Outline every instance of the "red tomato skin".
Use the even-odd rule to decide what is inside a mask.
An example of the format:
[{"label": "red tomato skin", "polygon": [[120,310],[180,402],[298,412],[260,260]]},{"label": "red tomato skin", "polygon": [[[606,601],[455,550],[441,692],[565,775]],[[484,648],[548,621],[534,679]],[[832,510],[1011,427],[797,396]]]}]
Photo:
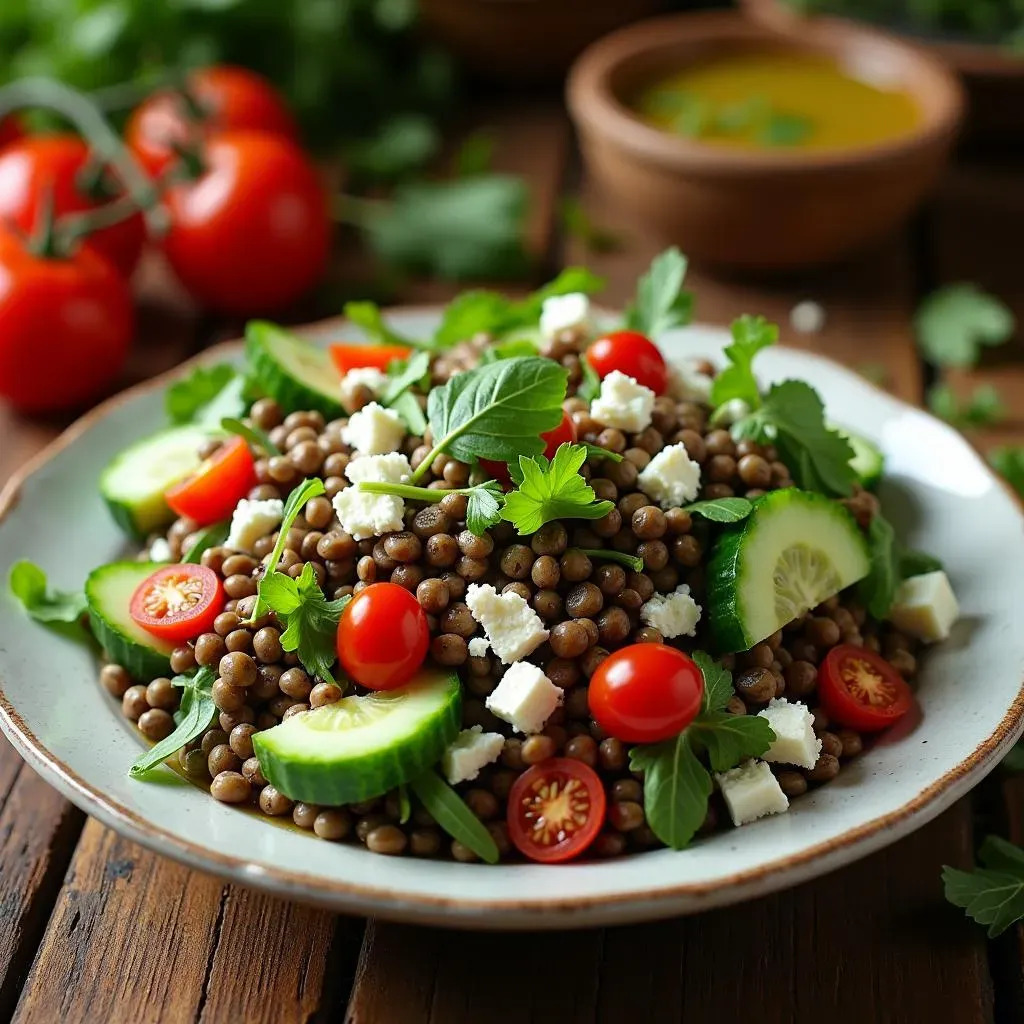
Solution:
[{"label": "red tomato skin", "polygon": [[[589,766],[578,760],[566,758],[552,758],[531,767],[516,779],[509,793],[507,819],[510,839],[520,852],[530,859],[540,863],[560,863],[578,857],[593,843],[605,822],[607,798],[600,777]],[[564,779],[573,778],[583,783],[587,791],[590,807],[585,825],[566,841],[559,842],[552,846],[541,846],[534,841],[520,815],[522,803],[535,779],[559,776]]]},{"label": "red tomato skin", "polygon": [[191,124],[182,99],[170,91],[158,92],[146,99],[130,116],[125,132],[126,141],[140,162],[152,176],[159,176],[176,158],[174,144],[194,143],[216,132],[242,130],[262,131],[298,142],[297,126],[282,97],[265,78],[246,68],[228,65],[217,65],[193,71],[188,77],[187,85],[195,99],[209,113],[201,123]]},{"label": "red tomato skin", "polygon": [[26,133],[24,125],[20,117],[14,113],[0,120],[0,149],[24,137]]},{"label": "red tomato skin", "polygon": [[588,695],[589,710],[600,726],[611,735],[625,742],[652,743],[674,737],[691,723],[700,710],[703,693],[703,676],[698,666],[685,654],[664,644],[635,644],[616,651],[603,661],[591,679]]},{"label": "red tomato skin", "polygon": [[385,582],[370,585],[355,596],[342,613],[337,631],[337,653],[343,668],[355,681],[372,690],[391,690],[409,682],[422,665],[430,644],[429,629],[425,613],[414,595],[399,585]]},{"label": "red tomato skin", "polygon": [[[843,726],[863,732],[879,732],[893,725],[909,711],[913,704],[913,694],[908,685],[890,664],[879,655],[865,648],[844,644],[833,648],[825,658],[819,671],[818,693],[821,704],[829,719]],[[842,666],[850,659],[857,659],[880,676],[891,693],[892,703],[883,707],[867,705],[850,693],[842,678]]]},{"label": "red tomato skin", "polygon": [[[577,440],[577,428],[569,413],[563,411],[562,419],[559,425],[550,431],[541,434],[541,439],[545,441],[545,449],[543,453],[548,460],[552,459],[559,446],[564,443],[574,444]],[[497,480],[505,487],[510,487],[512,483],[507,464],[497,460],[479,459],[480,465],[491,477]]]},{"label": "red tomato skin", "polygon": [[172,223],[162,243],[170,264],[186,289],[207,308],[233,316],[276,312],[297,300],[323,276],[328,257],[331,229],[326,194],[311,163],[296,145],[280,137],[258,132],[232,132],[213,137],[203,150],[204,171],[198,179],[172,186],[165,196]]},{"label": "red tomato skin", "polygon": [[[83,140],[70,134],[44,134],[27,136],[4,147],[0,155],[0,221],[13,224],[27,236],[31,236],[38,226],[41,200],[46,190],[52,189],[55,216],[95,209],[111,200],[96,201],[79,190],[78,177],[89,160],[89,148]],[[90,235],[83,244],[109,259],[124,276],[130,276],[139,259],[145,239],[145,227],[141,215],[136,215]]]},{"label": "red tomato skin", "polygon": [[344,376],[350,369],[369,367],[386,370],[392,361],[407,359],[412,352],[410,348],[397,345],[366,345],[341,343],[329,346],[329,352],[333,362],[340,375]]},{"label": "red tomato skin", "polygon": [[610,333],[594,342],[584,356],[602,379],[615,369],[635,379],[640,384],[651,389],[657,395],[663,395],[668,385],[668,368],[660,351],[650,339],[638,332],[624,330]]},{"label": "red tomato skin", "polygon": [[165,495],[168,506],[180,516],[194,519],[201,527],[230,518],[238,502],[257,483],[253,457],[246,441],[239,436],[229,440],[212,456],[204,462],[196,474],[168,490]]},{"label": "red tomato skin", "polygon": [[0,229],[0,395],[21,413],[36,414],[79,407],[101,396],[116,380],[126,360],[134,332],[134,312],[130,291],[124,279],[106,259],[86,247],[66,259],[41,258],[28,251],[23,240],[9,231]]},{"label": "red tomato skin", "polygon": [[[143,581],[135,591],[130,602],[129,613],[138,626],[165,640],[175,642],[185,642],[212,630],[214,621],[223,609],[226,599],[220,579],[213,570],[201,565],[177,564],[162,568]],[[200,602],[185,615],[162,620],[149,614],[143,606],[146,596],[154,585],[164,579],[188,577],[199,580],[202,586],[202,597]]]}]

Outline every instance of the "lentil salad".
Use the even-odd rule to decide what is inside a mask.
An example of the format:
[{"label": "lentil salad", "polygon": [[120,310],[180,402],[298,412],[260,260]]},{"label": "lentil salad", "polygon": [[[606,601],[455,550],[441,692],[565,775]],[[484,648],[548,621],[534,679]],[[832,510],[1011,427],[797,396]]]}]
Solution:
[{"label": "lentil salad", "polygon": [[[85,587],[91,625],[110,657],[100,680],[154,746],[132,769],[140,778],[167,758],[222,802],[251,806],[329,840],[362,841],[371,852],[490,861],[526,856],[541,862],[687,845],[696,834],[787,810],[790,800],[831,780],[872,735],[906,712],[922,642],[940,639],[955,616],[955,600],[935,560],[899,547],[872,491],[881,471],[881,454],[829,427],[801,389],[761,394],[749,366],[757,349],[775,340],[771,326],[749,317],[736,324],[728,366],[669,366],[656,349],[656,336],[687,317],[680,256],[671,251],[656,259],[621,330],[601,331],[588,312],[589,275],[570,271],[525,304],[471,293],[450,306],[437,340],[398,339],[364,307],[354,311],[382,345],[344,346],[334,369],[319,351],[267,324],[249,326],[247,378],[213,367],[178,388],[175,426],[121,455],[100,487],[119,522],[147,542],[143,560],[99,568]],[[177,479],[138,482],[139,451]],[[191,445],[192,461],[177,458],[170,441]]]}]

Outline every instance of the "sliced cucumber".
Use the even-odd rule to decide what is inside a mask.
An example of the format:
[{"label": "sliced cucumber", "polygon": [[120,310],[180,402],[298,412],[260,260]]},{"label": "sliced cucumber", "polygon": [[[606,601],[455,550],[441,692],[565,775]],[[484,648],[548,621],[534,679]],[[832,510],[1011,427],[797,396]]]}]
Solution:
[{"label": "sliced cucumber", "polygon": [[118,525],[133,538],[140,539],[172,521],[175,517],[164,500],[164,494],[170,487],[196,471],[200,464],[198,449],[211,435],[210,429],[190,424],[166,429],[132,444],[117,455],[101,474],[99,484],[101,494]]},{"label": "sliced cucumber", "polygon": [[340,377],[326,351],[314,346],[276,325],[265,321],[250,321],[246,328],[246,353],[251,375],[259,389],[277,401],[286,412],[319,410],[328,420],[345,414],[340,398]]},{"label": "sliced cucumber", "polygon": [[872,491],[880,482],[884,469],[884,455],[877,445],[863,436],[838,425],[830,424],[831,428],[847,439],[854,451],[854,455],[850,462],[862,486]]},{"label": "sliced cucumber", "polygon": [[401,688],[345,698],[335,703],[290,717],[279,725],[253,736],[253,746],[264,776],[280,791],[292,799],[322,805],[337,805],[371,799],[417,776],[437,762],[459,732],[461,720],[461,686],[456,673],[423,669],[412,682]]},{"label": "sliced cucumber", "polygon": [[755,503],[754,511],[742,525],[721,535],[713,550],[708,572],[708,612],[713,641],[720,653],[747,650],[818,604],[868,575],[870,565],[867,545],[852,516],[841,504],[824,496],[792,488],[769,493]]},{"label": "sliced cucumber", "polygon": [[134,592],[145,579],[165,565],[151,562],[118,562],[99,567],[88,576],[85,586],[89,619],[95,637],[113,661],[123,666],[133,678],[145,681],[170,674],[170,655],[175,645],[161,640],[144,630],[133,621],[129,613],[129,605]]}]

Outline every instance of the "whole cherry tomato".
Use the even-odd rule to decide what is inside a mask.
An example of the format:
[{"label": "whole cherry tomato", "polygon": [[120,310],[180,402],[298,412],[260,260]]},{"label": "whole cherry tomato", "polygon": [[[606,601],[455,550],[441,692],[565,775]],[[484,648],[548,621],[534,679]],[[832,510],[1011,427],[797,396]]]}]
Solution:
[{"label": "whole cherry tomato", "polygon": [[126,141],[144,167],[154,176],[159,175],[175,158],[175,145],[193,144],[217,132],[239,130],[258,130],[297,140],[297,126],[283,99],[266,79],[251,70],[239,66],[219,65],[193,71],[187,78],[186,85],[190,95],[200,109],[198,119],[181,95],[172,91],[159,92],[146,99],[132,114],[126,127]]},{"label": "whole cherry tomato", "polygon": [[[71,133],[27,136],[8,145],[0,153],[0,221],[13,224],[25,234],[31,234],[39,222],[41,200],[48,191],[52,192],[53,212],[56,217],[91,210],[110,202],[117,194],[92,197],[84,189],[83,175],[89,160],[89,146],[81,139]],[[109,259],[122,274],[129,276],[137,264],[145,239],[145,227],[141,214],[137,214],[89,235],[84,244]]]},{"label": "whole cherry tomato", "polygon": [[256,482],[254,460],[246,440],[239,436],[227,441],[203,463],[195,473],[166,492],[165,499],[169,507],[180,516],[190,518],[202,526],[230,518],[236,506]]},{"label": "whole cherry tomato", "polygon": [[198,178],[169,187],[165,197],[172,224],[162,243],[170,264],[186,288],[207,307],[226,314],[244,315],[275,312],[295,301],[322,277],[327,262],[331,229],[326,194],[311,163],[297,146],[283,138],[259,132],[233,132],[213,137],[201,152],[202,171]]},{"label": "whole cherry tomato", "polygon": [[634,331],[622,330],[608,334],[594,342],[587,351],[585,357],[601,379],[616,370],[633,378],[640,384],[651,389],[657,395],[664,394],[668,383],[668,368],[660,351],[654,343],[644,335]]},{"label": "whole cherry tomato", "polygon": [[396,583],[384,582],[370,585],[358,593],[342,612],[337,631],[337,652],[341,665],[356,682],[372,690],[390,690],[409,682],[425,660],[430,641],[429,628],[423,609],[413,594]]},{"label": "whole cherry tomato", "polygon": [[165,640],[181,643],[195,638],[212,629],[214,621],[224,608],[225,596],[220,579],[212,569],[198,564],[175,564],[157,570],[137,587],[130,601],[129,612],[135,623],[147,631]]},{"label": "whole cherry tomato", "polygon": [[127,355],[134,330],[134,314],[129,286],[109,261],[85,246],[66,258],[36,255],[21,236],[0,228],[0,395],[21,412],[35,413],[66,409],[98,397],[117,377]]},{"label": "whole cherry tomato", "polygon": [[823,708],[830,719],[844,726],[866,732],[880,731],[895,723],[909,711],[913,703],[912,691],[895,669],[879,655],[865,648],[852,645],[838,645],[828,653],[819,671],[818,694]]},{"label": "whole cherry tomato", "polygon": [[700,709],[703,695],[703,675],[696,663],[684,653],[663,644],[640,643],[623,648],[608,656],[598,667],[591,679],[588,694],[589,708],[595,720],[607,733],[625,742],[654,743],[678,735],[696,716]]},{"label": "whole cherry tomato", "polygon": [[[545,442],[545,449],[543,454],[548,460],[552,459],[559,446],[564,443],[574,444],[577,440],[577,433],[576,426],[569,413],[563,411],[562,419],[558,426],[540,435]],[[487,473],[506,487],[511,486],[512,482],[506,463],[494,460],[480,459],[480,466]]]}]

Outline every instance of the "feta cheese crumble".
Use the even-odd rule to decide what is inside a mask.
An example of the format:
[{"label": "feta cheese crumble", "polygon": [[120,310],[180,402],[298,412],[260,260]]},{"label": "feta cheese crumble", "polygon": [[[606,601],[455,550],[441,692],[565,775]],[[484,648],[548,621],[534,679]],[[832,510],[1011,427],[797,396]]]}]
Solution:
[{"label": "feta cheese crumble", "polygon": [[735,826],[739,826],[766,816],[787,811],[790,803],[766,762],[758,760],[750,760],[735,768],[715,776]]},{"label": "feta cheese crumble", "polygon": [[352,414],[346,426],[341,429],[341,439],[358,452],[367,455],[380,455],[398,451],[406,432],[405,423],[395,411],[383,407],[376,402],[370,402],[359,411]]},{"label": "feta cheese crumble", "polygon": [[469,640],[468,647],[468,652],[471,657],[481,657],[485,656],[490,647],[488,640],[483,637],[475,637]]},{"label": "feta cheese crumble", "polygon": [[284,503],[279,499],[255,500],[241,499],[234,511],[228,536],[225,542],[225,547],[236,551],[251,552],[256,541],[269,534],[283,521]]},{"label": "feta cheese crumble", "polygon": [[565,693],[552,683],[540,668],[528,662],[518,661],[507,670],[495,689],[486,699],[486,707],[499,718],[509,723],[516,731],[526,734],[534,734],[540,732],[549,717],[562,702]]},{"label": "feta cheese crumble", "polygon": [[[334,496],[333,505],[343,529],[357,541],[404,529],[404,502],[402,498],[390,495],[379,495],[360,492],[358,487],[347,487]],[[346,477],[354,484],[364,481],[378,481],[396,483],[406,482],[411,478],[412,472],[407,456],[396,453],[376,455],[366,455],[353,459],[345,469]]]},{"label": "feta cheese crumble", "polygon": [[655,396],[654,391],[640,384],[633,378],[616,369],[603,378],[599,395],[592,403],[590,412],[592,417],[605,426],[634,433],[644,430],[651,422]]},{"label": "feta cheese crumble", "polygon": [[542,643],[548,639],[549,633],[538,615],[519,594],[513,593],[498,594],[492,585],[471,584],[466,593],[465,602],[475,620],[483,627],[491,648],[504,664],[509,665],[532,653]]},{"label": "feta cheese crumble", "polygon": [[904,580],[897,589],[889,615],[890,620],[901,630],[926,642],[936,642],[946,639],[959,615],[958,603],[946,573],[939,570]]},{"label": "feta cheese crumble", "polygon": [[348,410],[356,404],[355,396],[357,388],[366,387],[376,398],[381,396],[390,378],[383,371],[375,367],[358,367],[350,370],[343,376],[340,384],[342,403]]},{"label": "feta cheese crumble", "polygon": [[500,733],[485,733],[479,724],[467,729],[462,730],[442,756],[442,768],[449,783],[455,785],[461,782],[475,780],[483,767],[497,760],[503,750],[504,738]]},{"label": "feta cheese crumble", "polygon": [[685,635],[691,637],[696,635],[696,627],[701,617],[702,608],[690,595],[689,585],[681,584],[670,594],[654,594],[641,608],[640,617],[647,624],[658,630],[667,640]]},{"label": "feta cheese crumble", "polygon": [[701,372],[686,364],[676,364],[669,367],[667,391],[668,395],[678,401],[688,401],[703,404],[710,404],[711,392],[714,380],[711,376]]},{"label": "feta cheese crumble", "polygon": [[680,506],[695,500],[699,494],[701,479],[701,469],[699,464],[691,459],[684,444],[678,443],[662,449],[638,475],[637,483],[640,490],[654,500],[664,509]]},{"label": "feta cheese crumble", "polygon": [[757,715],[767,721],[775,734],[775,739],[766,753],[762,755],[764,761],[788,764],[810,769],[816,764],[823,744],[813,731],[813,716],[808,708],[800,703],[792,703],[784,699],[774,699]]},{"label": "feta cheese crumble", "polygon": [[790,312],[790,323],[793,329],[799,333],[810,334],[818,333],[823,329],[826,317],[825,309],[818,303],[812,300],[803,300],[795,305]]},{"label": "feta cheese crumble", "polygon": [[174,560],[171,547],[167,539],[163,537],[157,537],[150,546],[148,553],[149,559],[154,562],[170,562]]},{"label": "feta cheese crumble", "polygon": [[586,324],[589,316],[590,305],[588,296],[583,293],[571,293],[565,295],[553,296],[544,300],[540,320],[540,331],[543,336],[550,339],[563,330]]}]

